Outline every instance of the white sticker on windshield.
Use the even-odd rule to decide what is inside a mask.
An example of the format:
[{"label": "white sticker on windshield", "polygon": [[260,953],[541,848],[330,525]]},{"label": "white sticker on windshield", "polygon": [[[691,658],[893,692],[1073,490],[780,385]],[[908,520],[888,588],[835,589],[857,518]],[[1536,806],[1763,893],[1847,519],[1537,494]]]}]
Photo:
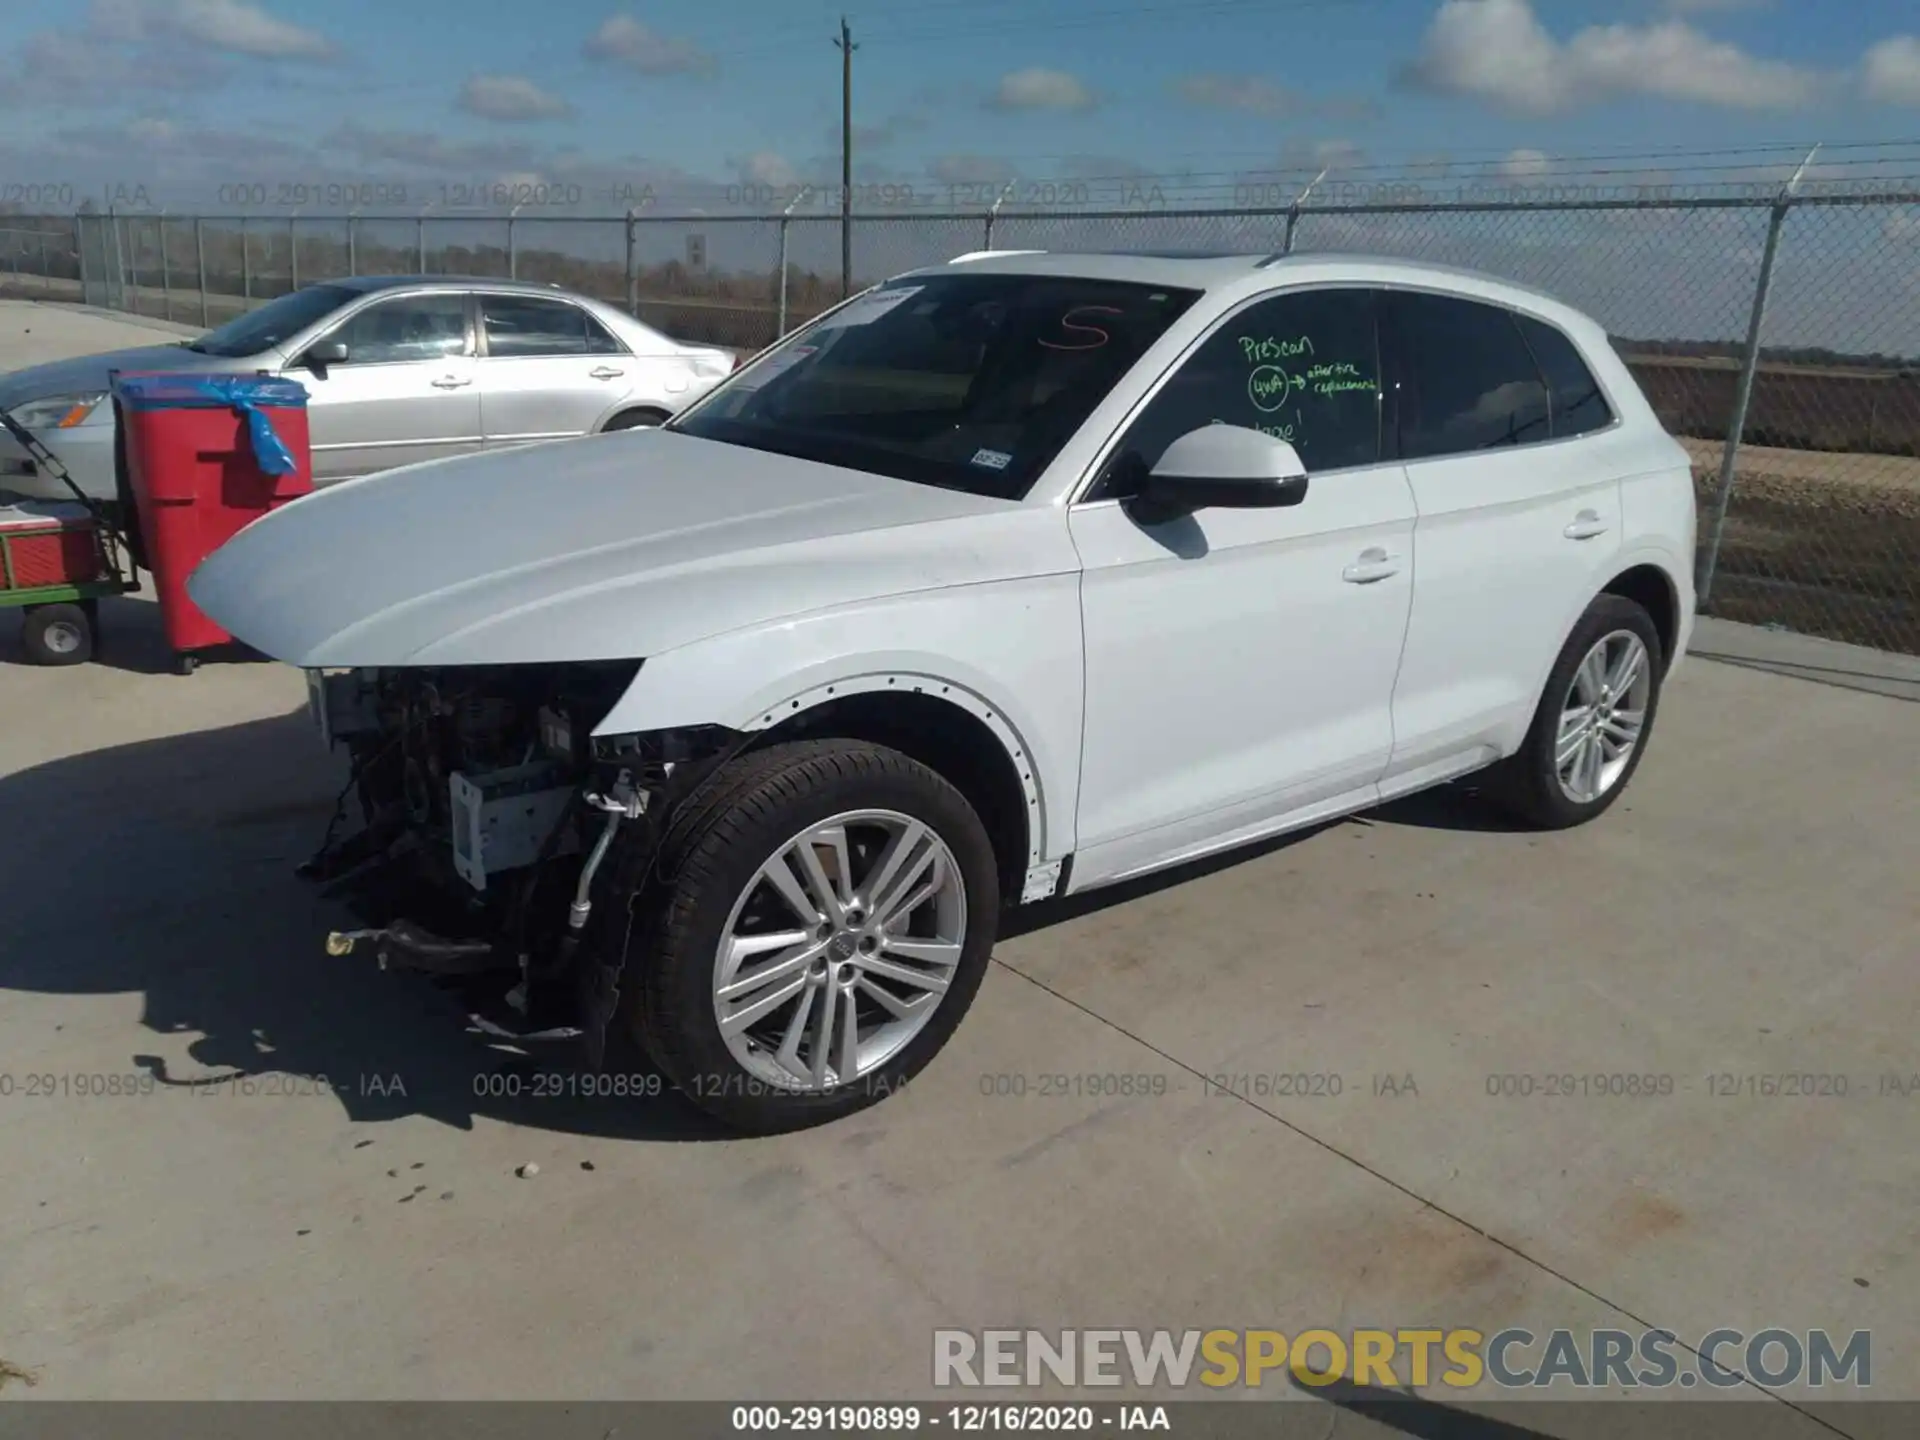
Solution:
[{"label": "white sticker on windshield", "polygon": [[797,345],[770,357],[742,374],[733,384],[737,390],[754,390],[809,359],[818,351],[819,347],[814,345]]},{"label": "white sticker on windshield", "polygon": [[1011,453],[983,448],[975,452],[970,463],[975,466],[997,470],[1003,470],[1009,465],[1012,458]]},{"label": "white sticker on windshield", "polygon": [[913,286],[894,289],[883,289],[870,291],[848,303],[844,308],[821,322],[819,329],[832,329],[866,324],[881,317],[920,292],[924,287]]}]

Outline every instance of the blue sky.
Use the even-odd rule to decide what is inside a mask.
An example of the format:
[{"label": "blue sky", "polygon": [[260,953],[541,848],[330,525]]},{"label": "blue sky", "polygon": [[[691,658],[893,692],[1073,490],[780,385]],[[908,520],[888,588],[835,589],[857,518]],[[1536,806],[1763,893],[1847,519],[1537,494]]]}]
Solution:
[{"label": "blue sky", "polygon": [[[1224,202],[1265,174],[1307,175],[1328,161],[1350,185],[1408,173],[1528,180],[1646,167],[1722,180],[1771,175],[1798,147],[1825,141],[1824,174],[1865,174],[1866,142],[1906,142],[1920,172],[1920,7],[1907,0],[1124,0],[901,0],[853,7],[858,173],[888,203],[970,202],[1008,180],[1087,205],[1157,184],[1168,198]],[[643,5],[521,0],[93,0],[11,0],[0,46],[0,181],[88,193],[139,183],[155,205],[205,205],[219,185],[267,186],[266,210],[299,184],[409,184],[409,197],[470,198],[492,183],[542,184],[604,212],[624,193],[718,208],[805,181],[837,179],[838,7],[809,0],[661,0]]]}]

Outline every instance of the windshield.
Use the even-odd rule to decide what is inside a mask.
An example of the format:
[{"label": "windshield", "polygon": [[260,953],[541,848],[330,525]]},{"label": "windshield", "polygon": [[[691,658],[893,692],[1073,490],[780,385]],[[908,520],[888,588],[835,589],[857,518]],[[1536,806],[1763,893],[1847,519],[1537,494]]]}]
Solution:
[{"label": "windshield", "polygon": [[1027,275],[956,274],[914,277],[869,292],[795,336],[672,424],[672,428],[696,436],[991,497],[1019,499],[1116,382],[1195,300],[1198,292],[1076,278]]},{"label": "windshield", "polygon": [[198,338],[186,347],[193,351],[216,356],[241,357],[255,355],[280,345],[356,297],[359,292],[340,285],[313,285],[279,297]]}]

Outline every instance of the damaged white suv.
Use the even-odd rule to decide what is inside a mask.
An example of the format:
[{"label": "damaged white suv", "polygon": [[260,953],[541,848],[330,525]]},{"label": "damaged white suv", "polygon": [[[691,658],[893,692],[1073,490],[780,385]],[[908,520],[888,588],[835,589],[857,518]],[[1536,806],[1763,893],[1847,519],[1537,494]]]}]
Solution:
[{"label": "damaged white suv", "polygon": [[982,980],[1002,907],[1110,884],[1485,769],[1484,788],[1544,827],[1584,822],[1617,799],[1645,750],[1660,692],[1692,628],[1693,490],[1689,468],[1595,323],[1544,296],[1482,277],[1381,259],[1004,254],[967,257],[872,289],[777,345],[666,427],[428,464],[339,485],[263,518],[207,561],[190,584],[195,601],[244,642],[312,673],[317,718],[350,753],[364,825],[312,867],[361,906],[385,959],[434,971],[498,971],[527,1027],[578,1027],[598,1065],[614,1039],[633,1039],[694,1101],[744,1130],[788,1129],[872,1104],[926,1065],[957,1026]]}]

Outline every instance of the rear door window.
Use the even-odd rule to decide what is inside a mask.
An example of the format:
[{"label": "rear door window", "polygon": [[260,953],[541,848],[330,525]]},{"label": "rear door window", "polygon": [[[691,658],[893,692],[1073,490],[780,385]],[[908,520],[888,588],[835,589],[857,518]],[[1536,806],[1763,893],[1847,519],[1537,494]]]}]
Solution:
[{"label": "rear door window", "polygon": [[504,358],[562,356],[619,353],[619,347],[611,335],[578,305],[537,296],[487,295],[481,296],[481,318],[489,356]]},{"label": "rear door window", "polygon": [[1388,302],[1388,346],[1395,365],[1398,455],[1407,461],[1533,444],[1551,438],[1549,390],[1512,312],[1503,307],[1456,297],[1414,292],[1393,292]]}]

